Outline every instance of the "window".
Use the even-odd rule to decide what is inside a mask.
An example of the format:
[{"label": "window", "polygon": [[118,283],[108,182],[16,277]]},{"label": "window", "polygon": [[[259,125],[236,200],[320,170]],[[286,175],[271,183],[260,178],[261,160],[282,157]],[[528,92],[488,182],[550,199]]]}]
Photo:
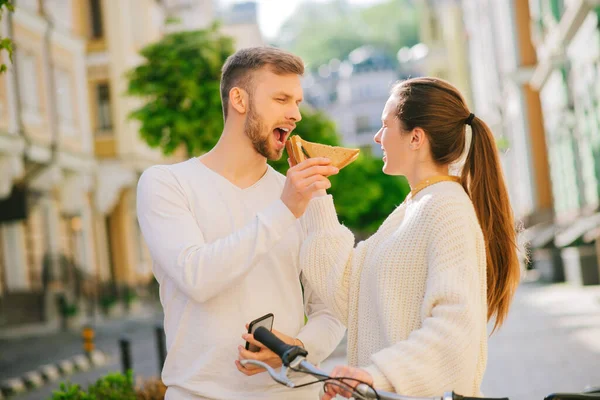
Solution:
[{"label": "window", "polygon": [[16,63],[18,78],[20,100],[24,113],[33,116],[39,117],[40,107],[39,101],[37,80],[38,76],[37,71],[36,58],[33,54],[18,48],[16,52]]},{"label": "window", "polygon": [[553,18],[558,22],[561,18],[564,12],[565,7],[564,2],[564,0],[550,0],[550,5],[549,3],[551,13]]},{"label": "window", "polygon": [[5,290],[5,284],[6,280],[4,274],[5,276],[4,270],[5,272],[5,264],[4,243],[3,234],[2,230],[2,226],[0,226],[0,297],[2,296]]},{"label": "window", "polygon": [[46,225],[47,209],[41,206],[33,207],[32,208],[28,217],[22,224],[24,228],[25,246],[27,268],[28,280],[33,288],[38,289],[42,288],[42,277],[44,265],[44,256],[48,247],[46,232],[49,226]]},{"label": "window", "polygon": [[101,0],[90,0],[90,8],[91,16],[90,14],[91,28],[91,35],[93,39],[100,39],[104,37],[103,28],[103,22],[101,4]]},{"label": "window", "polygon": [[146,21],[147,17],[147,13],[139,13],[136,18],[132,19],[131,28],[135,46],[142,47],[146,43],[148,34],[147,29]]},{"label": "window", "polygon": [[356,127],[356,131],[358,134],[365,133],[370,133],[371,129],[368,116],[357,116],[355,121]]},{"label": "window", "polygon": [[170,9],[183,9],[190,8],[194,5],[192,0],[166,0],[165,3],[167,8]]},{"label": "window", "polygon": [[50,1],[46,0],[47,4],[45,5],[45,9],[49,12],[56,25],[61,28],[67,30],[71,30],[73,26],[73,14],[72,12],[73,8],[72,4],[72,0],[52,0]]},{"label": "window", "polygon": [[430,39],[433,43],[434,42],[441,40],[440,26],[440,22],[436,15],[435,14],[435,10],[431,9],[430,11],[429,9],[429,16]]},{"label": "window", "polygon": [[19,0],[18,3],[18,7],[30,11],[37,13],[38,11],[38,0]]},{"label": "window", "polygon": [[111,130],[113,125],[112,121],[112,117],[110,107],[110,91],[108,83],[102,83],[97,85],[97,127],[99,131],[104,131]]},{"label": "window", "polygon": [[138,264],[138,273],[143,274],[147,274],[151,273],[151,261],[148,250],[141,231],[137,218],[135,222],[136,228],[136,240],[137,244]]},{"label": "window", "polygon": [[68,70],[56,68],[55,71],[55,83],[56,95],[57,109],[60,127],[72,127],[74,124],[73,111],[74,105],[72,99],[72,93],[71,76]]}]

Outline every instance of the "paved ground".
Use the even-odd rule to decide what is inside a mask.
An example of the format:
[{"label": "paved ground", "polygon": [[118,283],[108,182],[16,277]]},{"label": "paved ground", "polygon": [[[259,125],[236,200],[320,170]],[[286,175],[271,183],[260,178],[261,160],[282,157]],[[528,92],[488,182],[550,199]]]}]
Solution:
[{"label": "paved ground", "polygon": [[[514,400],[542,399],[549,393],[561,391],[577,391],[589,386],[600,386],[600,286],[576,288],[564,284],[556,285],[542,285],[527,283],[520,287],[507,322],[502,329],[490,338],[488,366],[483,385],[483,392],[489,396],[507,396]],[[147,318],[134,321],[113,322],[97,327],[97,347],[112,355],[112,361],[105,367],[88,372],[71,375],[71,381],[85,385],[110,371],[120,371],[118,344],[119,337],[125,334],[132,338],[132,348],[134,367],[138,376],[158,376],[158,366],[154,327],[161,318]],[[31,369],[39,364],[57,357],[66,357],[81,352],[81,340],[77,334],[65,335],[50,335],[43,338],[0,340],[0,380]],[[12,398],[16,400],[48,399],[58,383]],[[343,343],[322,366],[327,370],[345,361],[345,353]]]},{"label": "paved ground", "polygon": [[573,288],[565,284],[548,286],[526,284],[521,286],[505,326],[490,338],[488,366],[483,384],[484,394],[492,396],[507,396],[516,400],[542,399],[546,395],[553,392],[563,392],[583,390],[587,386],[600,386],[600,287]]},{"label": "paved ground", "polygon": [[[68,376],[70,381],[84,386],[109,372],[116,371],[121,371],[121,360],[119,346],[119,339],[128,338],[131,344],[131,356],[133,363],[133,367],[138,376],[159,376],[158,356],[155,330],[162,322],[160,314],[153,314],[146,312],[131,319],[126,319],[107,321],[95,326],[96,334],[95,344],[97,348],[108,354],[110,358],[106,366]],[[42,336],[21,337],[6,339],[0,339],[0,381],[13,377],[17,377],[42,365],[71,357],[82,352],[82,340],[79,332],[62,332],[58,334],[46,334]],[[53,390],[60,388],[58,382],[18,396],[11,399],[27,399],[34,400],[51,398]]]}]

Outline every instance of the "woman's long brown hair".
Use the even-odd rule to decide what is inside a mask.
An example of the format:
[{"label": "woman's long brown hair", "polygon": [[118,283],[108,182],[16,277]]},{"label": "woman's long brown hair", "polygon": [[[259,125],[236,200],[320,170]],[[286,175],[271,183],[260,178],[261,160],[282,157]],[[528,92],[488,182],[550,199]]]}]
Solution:
[{"label": "woman's long brown hair", "polygon": [[[488,320],[495,318],[494,330],[501,326],[505,319],[520,279],[520,268],[518,259],[515,223],[503,174],[498,151],[492,132],[482,119],[475,117],[471,121],[472,137],[461,176],[462,184],[472,201],[485,239],[487,263],[487,296]],[[405,131],[411,131],[418,126],[424,130],[429,139],[433,160],[440,165],[448,165],[459,160],[465,150],[466,136],[466,126],[470,113],[460,92],[450,84],[440,79],[427,77],[410,79],[396,84],[392,90],[392,95],[399,97],[397,115]]]}]

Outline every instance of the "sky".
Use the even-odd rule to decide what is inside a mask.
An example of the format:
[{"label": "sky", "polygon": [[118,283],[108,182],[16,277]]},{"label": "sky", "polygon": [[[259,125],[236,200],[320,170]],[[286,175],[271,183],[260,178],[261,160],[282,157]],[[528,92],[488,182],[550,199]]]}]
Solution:
[{"label": "sky", "polygon": [[[328,0],[255,0],[258,4],[258,20],[261,31],[265,38],[270,39],[276,35],[280,27],[287,18],[292,15],[298,5],[304,1],[319,2],[325,2]],[[384,0],[348,0],[350,4],[363,5],[368,5],[382,2]],[[243,2],[243,0],[220,0],[220,3],[227,5],[232,3]]]}]

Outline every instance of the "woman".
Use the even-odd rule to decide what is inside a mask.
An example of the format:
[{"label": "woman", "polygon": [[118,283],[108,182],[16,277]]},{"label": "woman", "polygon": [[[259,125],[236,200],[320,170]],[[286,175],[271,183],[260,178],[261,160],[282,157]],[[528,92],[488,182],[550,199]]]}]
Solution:
[{"label": "woman", "polygon": [[[406,176],[412,189],[406,200],[392,213],[373,236],[355,247],[353,233],[338,222],[332,198],[323,191],[309,202],[304,218],[307,235],[300,256],[303,273],[319,295],[348,327],[348,362],[354,367],[337,367],[334,376],[353,377],[369,383],[377,389],[415,396],[438,396],[449,389],[466,396],[478,396],[487,358],[487,321],[495,317],[494,330],[504,322],[519,279],[519,268],[513,217],[493,135],[485,123],[470,113],[460,93],[447,82],[433,78],[416,78],[395,84],[382,114],[383,125],[374,138],[384,151],[384,174]],[[450,175],[450,165],[458,163],[466,150],[466,157],[460,177]],[[329,384],[324,399],[332,398],[339,389]],[[472,138],[467,150],[466,125],[471,125]]]}]

